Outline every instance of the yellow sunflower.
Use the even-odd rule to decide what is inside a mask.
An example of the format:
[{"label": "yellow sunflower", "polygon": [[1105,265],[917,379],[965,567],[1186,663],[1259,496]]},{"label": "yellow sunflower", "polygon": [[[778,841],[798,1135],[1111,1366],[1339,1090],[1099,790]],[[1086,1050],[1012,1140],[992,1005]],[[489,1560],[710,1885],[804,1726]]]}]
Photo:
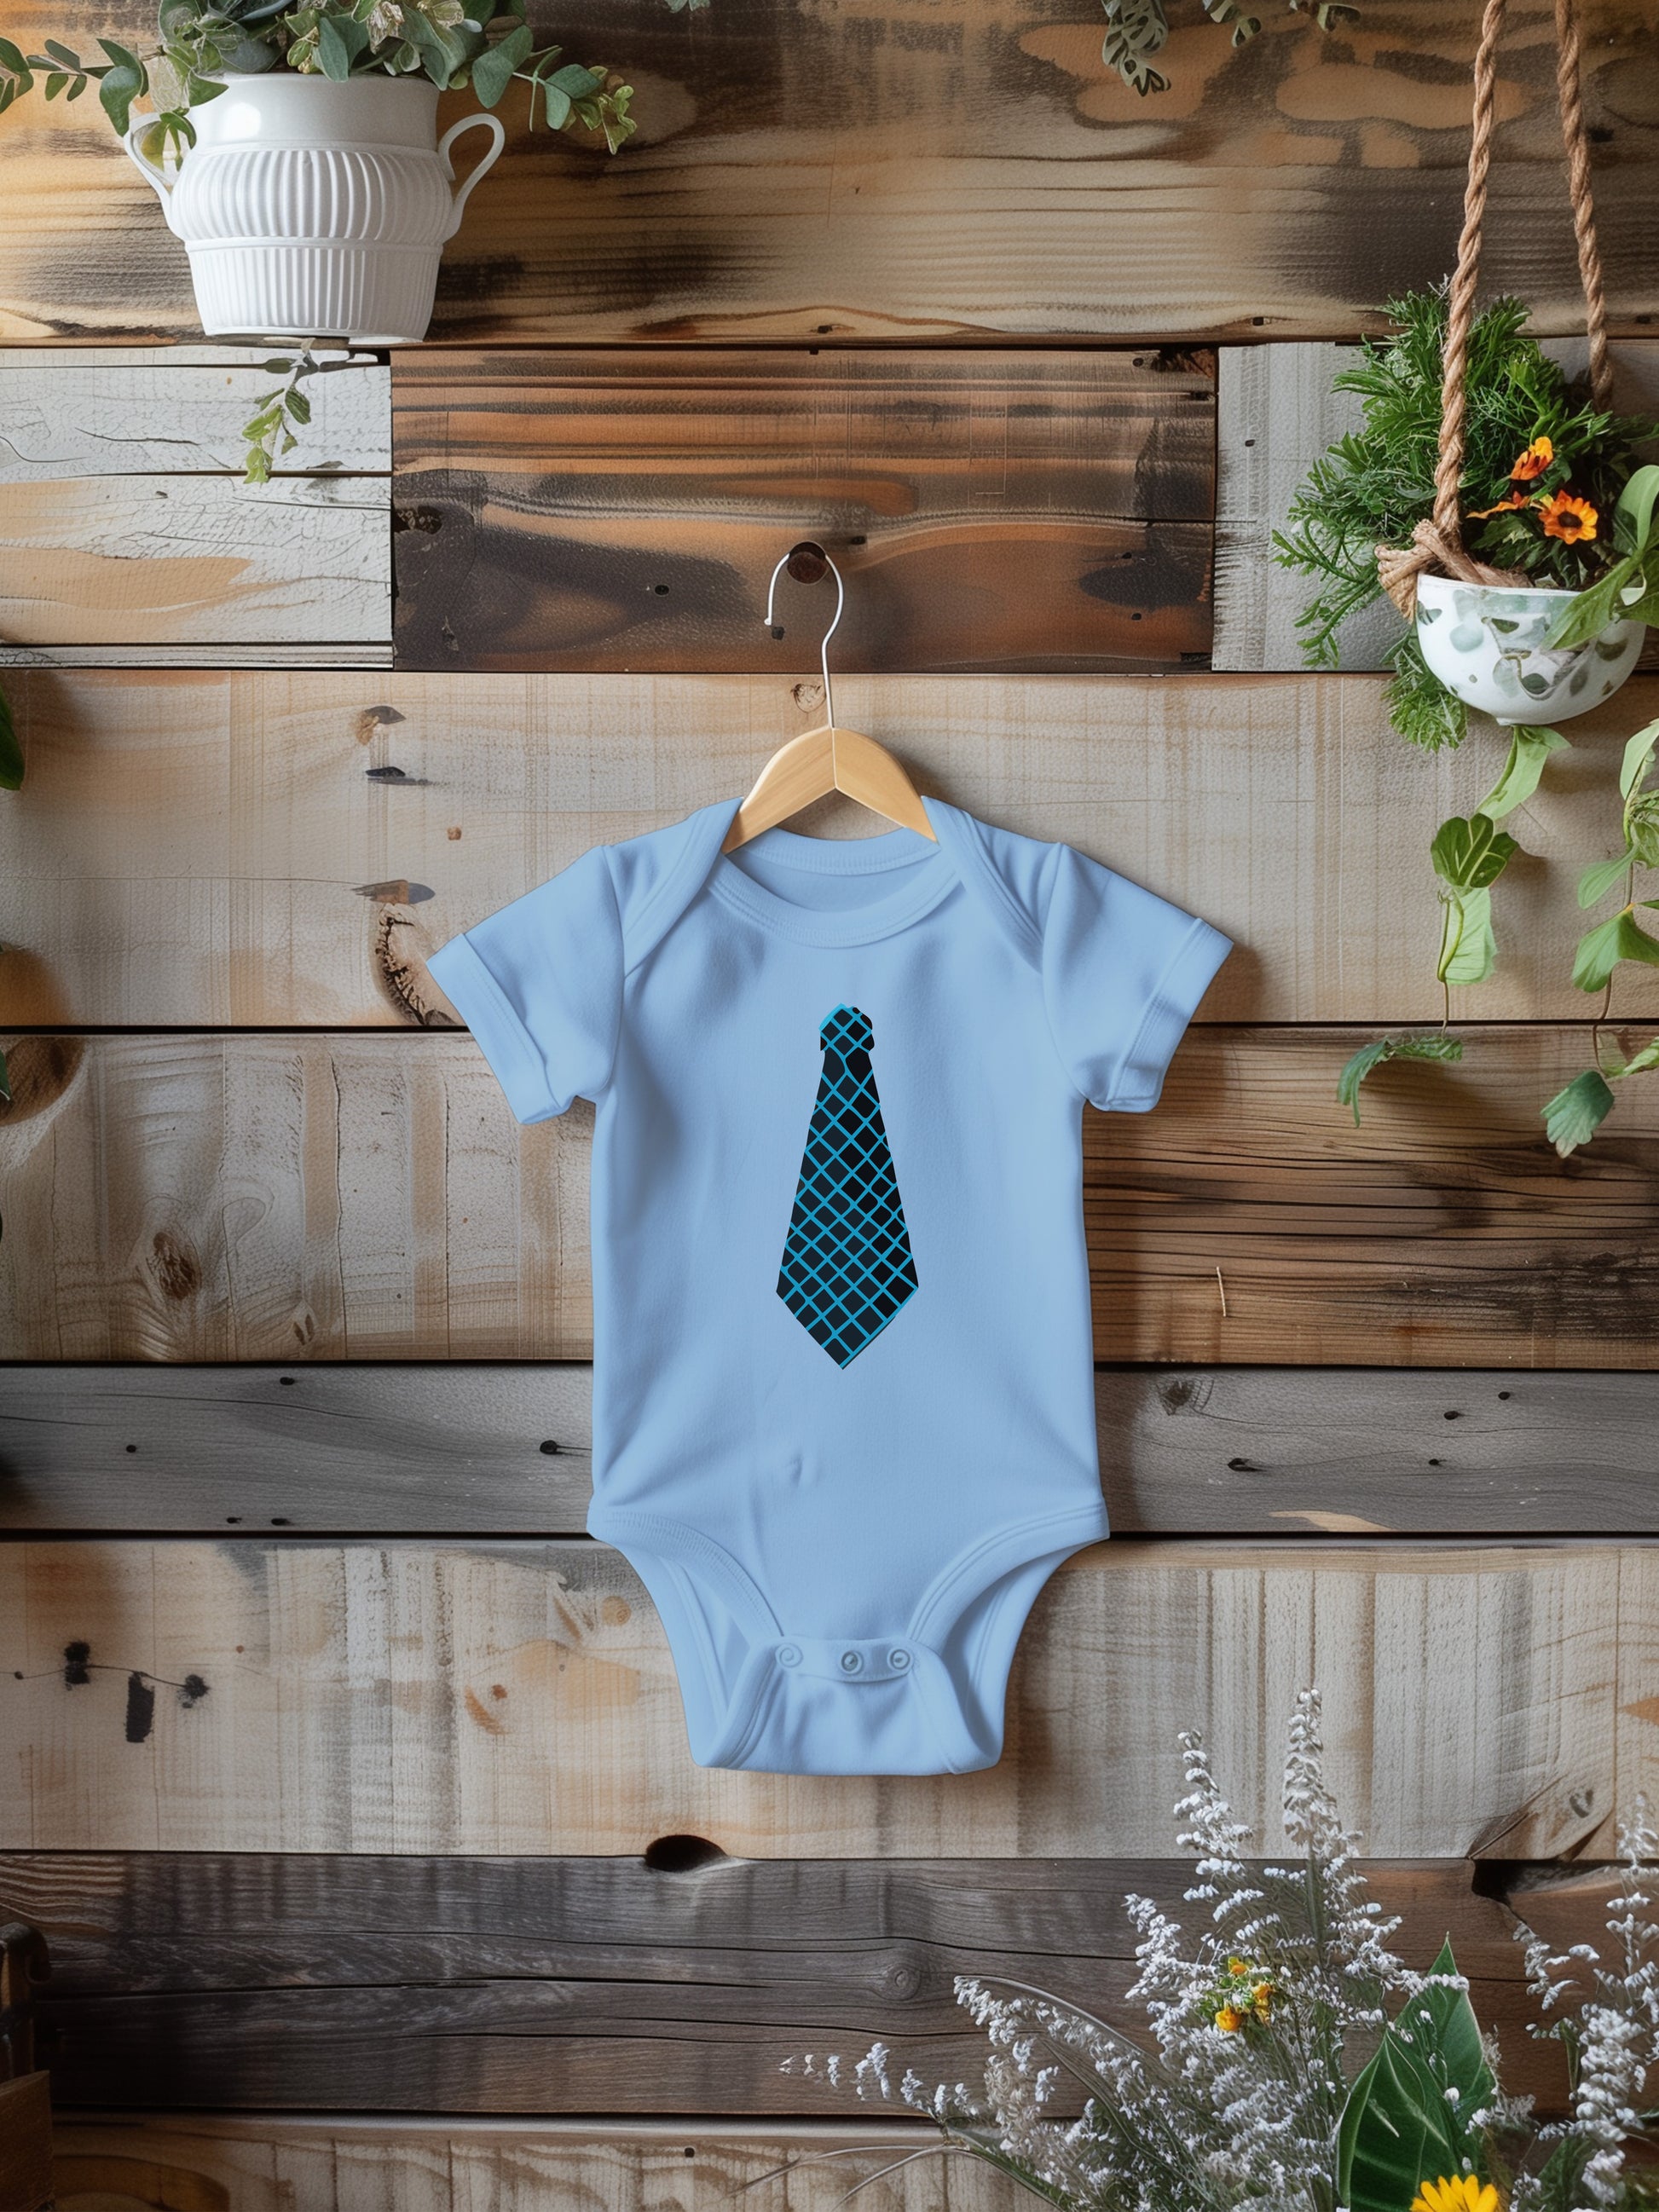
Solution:
[{"label": "yellow sunflower", "polygon": [[1496,2187],[1470,2174],[1422,2181],[1413,2201],[1410,2212],[1498,2212],[1499,2199]]}]

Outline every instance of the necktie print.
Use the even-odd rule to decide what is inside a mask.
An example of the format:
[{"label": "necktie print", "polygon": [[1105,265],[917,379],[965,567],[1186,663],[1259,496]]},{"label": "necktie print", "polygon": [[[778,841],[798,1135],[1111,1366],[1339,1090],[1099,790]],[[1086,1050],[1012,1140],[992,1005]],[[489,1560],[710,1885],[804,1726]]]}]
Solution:
[{"label": "necktie print", "polygon": [[809,1127],[794,1206],[785,1244],[776,1292],[800,1324],[843,1369],[891,1322],[919,1287],[902,1206],[872,1066],[873,1025],[862,1010],[841,1005],[822,1024],[823,1073]]}]

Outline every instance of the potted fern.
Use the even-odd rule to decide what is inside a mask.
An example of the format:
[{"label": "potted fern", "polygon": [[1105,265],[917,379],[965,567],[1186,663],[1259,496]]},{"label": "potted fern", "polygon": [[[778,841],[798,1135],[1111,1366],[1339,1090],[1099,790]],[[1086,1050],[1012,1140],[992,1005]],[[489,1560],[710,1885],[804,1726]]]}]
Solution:
[{"label": "potted fern", "polygon": [[[94,84],[106,113],[186,247],[204,332],[274,338],[334,336],[361,344],[404,343],[422,337],[430,317],[441,246],[458,228],[468,195],[501,153],[506,133],[493,113],[515,78],[530,86],[531,123],[595,134],[614,153],[631,133],[630,88],[603,66],[566,63],[558,46],[538,46],[518,0],[160,0],[155,42],[141,51],[100,38],[103,59],[88,60],[55,39],[32,54],[0,38],[0,112],[34,88],[71,102]],[[449,149],[465,131],[484,129],[491,143],[458,192]],[[483,108],[436,137],[439,94],[467,87]]]}]

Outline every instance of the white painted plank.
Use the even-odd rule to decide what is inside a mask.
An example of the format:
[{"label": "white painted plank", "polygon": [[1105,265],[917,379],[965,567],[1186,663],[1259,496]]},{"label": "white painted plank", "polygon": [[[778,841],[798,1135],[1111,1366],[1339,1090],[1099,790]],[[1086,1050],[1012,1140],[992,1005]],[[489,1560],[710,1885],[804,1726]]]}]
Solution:
[{"label": "white painted plank", "polygon": [[52,478],[0,484],[0,637],[21,645],[153,646],[223,641],[300,643],[390,641],[390,479],[289,477],[252,488],[228,477]]},{"label": "white painted plank", "polygon": [[[242,472],[242,425],[276,380],[260,365],[281,349],[0,349],[0,483],[99,477]],[[321,357],[333,365],[304,384],[313,413],[294,452],[276,462],[283,475],[389,473],[391,464],[391,370],[374,356],[355,356],[336,350]]]}]

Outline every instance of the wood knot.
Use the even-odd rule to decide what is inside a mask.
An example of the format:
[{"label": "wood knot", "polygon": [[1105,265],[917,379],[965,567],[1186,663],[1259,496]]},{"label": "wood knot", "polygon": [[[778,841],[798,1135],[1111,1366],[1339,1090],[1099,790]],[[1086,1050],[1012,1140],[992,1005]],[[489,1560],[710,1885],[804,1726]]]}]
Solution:
[{"label": "wood knot", "polygon": [[0,1106],[0,1121],[13,1125],[32,1119],[58,1102],[70,1086],[81,1066],[85,1049],[84,1039],[66,1036],[36,1036],[21,1038],[7,1048],[5,1057],[11,1095],[9,1103]]},{"label": "wood knot", "polygon": [[200,1288],[204,1276],[198,1255],[189,1241],[167,1231],[157,1231],[154,1236],[147,1269],[166,1297],[181,1302],[193,1296]]}]

